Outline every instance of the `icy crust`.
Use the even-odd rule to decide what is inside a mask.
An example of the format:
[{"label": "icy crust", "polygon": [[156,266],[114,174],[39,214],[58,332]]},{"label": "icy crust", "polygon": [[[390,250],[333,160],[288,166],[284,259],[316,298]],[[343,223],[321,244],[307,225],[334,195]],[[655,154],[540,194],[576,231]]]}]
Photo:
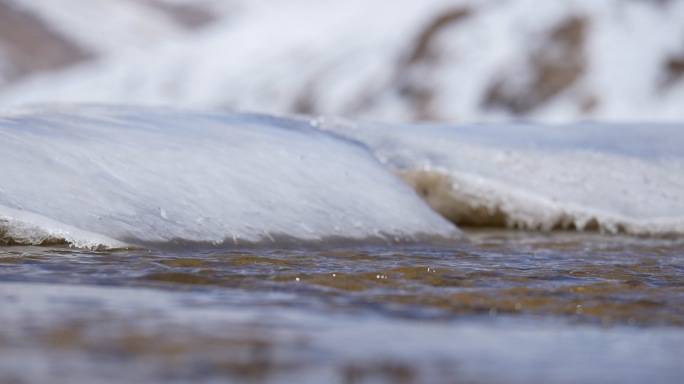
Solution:
[{"label": "icy crust", "polygon": [[44,107],[16,112],[0,117],[0,139],[4,148],[0,161],[4,174],[0,183],[0,233],[5,243],[39,244],[63,241],[78,247],[137,245],[142,246],[196,245],[231,246],[249,244],[278,244],[284,241],[314,244],[329,241],[363,243],[367,241],[397,242],[457,237],[459,230],[431,210],[404,184],[385,169],[363,145],[329,133],[318,131],[299,121],[261,116],[145,108],[72,106],[68,107]]},{"label": "icy crust", "polygon": [[348,122],[328,123],[323,127],[365,142],[386,165],[408,184],[435,210],[458,225],[507,227],[533,230],[573,229],[642,235],[684,235],[684,126],[643,124],[639,125],[615,125],[581,124],[570,126],[541,126],[518,124],[448,127],[442,126],[361,126]]},{"label": "icy crust", "polygon": [[493,181],[478,180],[470,175],[457,175],[444,171],[409,171],[397,172],[397,175],[410,185],[426,202],[433,209],[460,226],[480,226],[543,231],[558,230],[596,230],[608,233],[624,233],[636,235],[673,236],[684,234],[684,218],[635,218],[593,207],[582,206],[574,203],[561,203],[540,195],[510,188]]},{"label": "icy crust", "polygon": [[127,244],[96,233],[85,231],[36,214],[0,206],[0,245],[67,245],[79,248],[94,249],[107,249],[128,248]]}]

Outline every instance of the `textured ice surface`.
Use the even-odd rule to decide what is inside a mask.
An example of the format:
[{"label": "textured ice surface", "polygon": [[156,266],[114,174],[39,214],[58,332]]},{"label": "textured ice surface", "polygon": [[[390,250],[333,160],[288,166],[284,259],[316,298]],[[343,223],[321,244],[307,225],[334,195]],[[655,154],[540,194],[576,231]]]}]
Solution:
[{"label": "textured ice surface", "polygon": [[[7,115],[0,120],[0,137],[3,149],[0,159],[3,171],[0,187],[0,215],[4,236],[21,243],[41,243],[52,236],[80,246],[90,238],[72,229],[100,234],[98,239],[107,238],[138,245],[153,243],[270,243],[282,240],[318,242],[326,240],[371,240],[389,242],[426,237],[451,237],[459,231],[432,211],[407,187],[383,168],[362,145],[291,120],[246,115],[194,113],[163,109],[78,106],[69,108],[49,108]],[[105,245],[119,244],[105,241]]]},{"label": "textured ice surface", "polygon": [[377,156],[413,187],[433,208],[456,223],[515,227],[529,229],[578,228],[637,234],[684,234],[684,128],[680,125],[644,124],[579,124],[560,126],[513,124],[457,126],[416,125],[411,126],[363,125],[352,123],[331,123],[323,126],[362,141],[374,150]]}]

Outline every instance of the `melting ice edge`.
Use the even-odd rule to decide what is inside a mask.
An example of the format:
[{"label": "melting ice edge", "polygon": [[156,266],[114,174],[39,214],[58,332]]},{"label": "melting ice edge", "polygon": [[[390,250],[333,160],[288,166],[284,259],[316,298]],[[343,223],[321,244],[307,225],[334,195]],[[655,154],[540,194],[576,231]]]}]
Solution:
[{"label": "melting ice edge", "polygon": [[222,112],[122,106],[64,105],[18,109],[0,114],[0,167],[0,244],[65,244],[87,248],[142,246],[225,246],[340,243],[389,243],[459,239],[458,225],[478,225],[537,230],[568,229],[655,236],[678,236],[684,234],[684,124],[584,124],[552,126],[515,123],[492,125],[387,125],[321,118],[280,117]]}]

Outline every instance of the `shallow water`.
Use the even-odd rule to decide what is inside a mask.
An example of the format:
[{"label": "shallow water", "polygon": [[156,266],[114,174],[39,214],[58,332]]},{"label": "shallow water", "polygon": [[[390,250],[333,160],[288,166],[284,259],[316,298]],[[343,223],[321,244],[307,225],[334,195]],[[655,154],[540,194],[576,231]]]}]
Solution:
[{"label": "shallow water", "polygon": [[[469,383],[681,382],[684,371],[684,202],[684,135],[680,125],[576,125],[553,127],[506,124],[494,126],[386,126],[352,122],[136,107],[70,105],[21,110],[1,116],[0,254],[0,383],[212,382]],[[497,225],[499,230],[467,230],[464,236],[456,225]]]},{"label": "shallow water", "polygon": [[556,382],[678,382],[684,375],[684,241],[675,239],[654,239],[571,232],[541,233],[479,230],[466,232],[468,240],[445,246],[413,246],[175,251],[128,250],[99,252],[56,247],[1,247],[0,257],[0,383],[71,382],[185,382],[189,380],[264,382]]}]

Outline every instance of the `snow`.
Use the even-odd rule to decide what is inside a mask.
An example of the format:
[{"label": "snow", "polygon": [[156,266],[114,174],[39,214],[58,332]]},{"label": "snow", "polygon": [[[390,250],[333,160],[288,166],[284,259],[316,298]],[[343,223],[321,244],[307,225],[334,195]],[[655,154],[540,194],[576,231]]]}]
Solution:
[{"label": "snow", "polygon": [[[145,2],[68,0],[57,2],[33,2],[26,0],[12,1],[35,13],[76,42],[100,54],[98,59],[67,70],[35,76],[0,91],[0,107],[43,102],[100,102],[222,108],[280,114],[303,113],[334,115],[376,121],[403,122],[421,119],[456,122],[501,121],[521,118],[546,122],[564,122],[588,119],[606,121],[681,121],[684,117],[684,80],[663,88],[665,62],[674,55],[684,55],[684,2],[610,1],[573,0],[561,3],[526,0],[497,1],[393,0],[364,1],[300,0],[285,2],[264,0],[252,1],[174,1],[210,10],[218,21],[196,31],[186,30]],[[572,16],[586,19],[584,50],[586,66],[579,79],[528,112],[518,113],[486,105],[487,92],[495,81],[518,84],[534,74],[527,57],[540,48],[551,30]],[[439,56],[405,71],[401,66],[423,30],[442,13],[459,8],[471,10],[468,17],[442,29],[430,44]],[[424,112],[400,89],[403,81],[429,90],[432,96]],[[593,108],[581,107],[592,99]]]}]

